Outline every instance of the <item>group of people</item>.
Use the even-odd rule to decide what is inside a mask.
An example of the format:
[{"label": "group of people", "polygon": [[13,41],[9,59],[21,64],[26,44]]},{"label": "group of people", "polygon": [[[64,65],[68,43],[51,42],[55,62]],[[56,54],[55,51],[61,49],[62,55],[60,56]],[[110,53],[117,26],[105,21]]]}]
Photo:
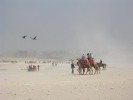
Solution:
[{"label": "group of people", "polygon": [[[83,53],[83,56],[82,54],[81,60],[86,60],[86,58],[92,66],[93,63],[94,68],[97,64],[94,59],[92,55],[92,53],[87,53],[87,59]],[[73,61],[71,65],[72,73],[73,74],[74,73],[74,69],[75,67]],[[100,58],[100,64],[102,64],[102,60]]]},{"label": "group of people", "polygon": [[52,62],[52,67],[55,67],[53,66],[57,67],[57,63],[56,62]]},{"label": "group of people", "polygon": [[[92,57],[92,53],[87,53],[87,59],[90,60],[95,59]],[[84,60],[86,59],[85,55],[83,54],[81,59]]]},{"label": "group of people", "polygon": [[[87,58],[91,65],[96,66],[97,64],[92,55],[92,53],[87,53]],[[85,60],[86,59],[84,55],[83,53],[82,60]],[[102,64],[102,60],[100,58],[100,64]]]},{"label": "group of people", "polygon": [[36,71],[38,68],[38,72],[40,67],[38,64],[37,66],[33,65],[29,65],[28,67],[28,71]]}]

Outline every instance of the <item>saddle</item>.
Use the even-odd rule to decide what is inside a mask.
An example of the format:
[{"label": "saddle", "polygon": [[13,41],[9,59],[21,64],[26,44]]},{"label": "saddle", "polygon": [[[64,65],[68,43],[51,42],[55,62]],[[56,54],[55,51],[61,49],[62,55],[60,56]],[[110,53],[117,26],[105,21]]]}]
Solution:
[{"label": "saddle", "polygon": [[95,68],[97,65],[97,64],[95,60],[93,59],[91,59],[90,62],[91,66],[93,64]]},{"label": "saddle", "polygon": [[91,64],[90,63],[88,59],[84,59],[86,60],[80,60],[81,64],[86,66],[87,65]]}]

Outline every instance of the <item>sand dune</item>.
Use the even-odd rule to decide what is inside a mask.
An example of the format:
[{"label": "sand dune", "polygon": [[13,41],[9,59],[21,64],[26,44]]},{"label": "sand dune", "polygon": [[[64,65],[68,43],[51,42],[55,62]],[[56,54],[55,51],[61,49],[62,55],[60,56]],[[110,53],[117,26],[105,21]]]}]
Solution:
[{"label": "sand dune", "polygon": [[132,74],[133,68],[129,67],[123,68],[125,67],[110,67],[106,69],[108,70],[101,70],[101,74],[99,75],[79,75],[75,67],[75,72],[76,73],[72,74],[71,73],[70,65],[66,64],[60,64],[56,67],[52,67],[51,64],[44,64],[40,65],[40,71],[32,72],[26,72],[28,71],[24,69],[26,69],[28,65],[24,64],[0,64],[0,87],[1,85],[0,92],[0,100],[133,100],[133,94],[132,96],[133,88],[133,72]]}]

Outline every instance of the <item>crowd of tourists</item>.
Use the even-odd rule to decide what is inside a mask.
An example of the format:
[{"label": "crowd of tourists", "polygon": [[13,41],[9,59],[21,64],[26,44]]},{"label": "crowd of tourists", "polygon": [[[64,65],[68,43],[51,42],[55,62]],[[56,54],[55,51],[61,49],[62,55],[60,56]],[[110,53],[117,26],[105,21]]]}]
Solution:
[{"label": "crowd of tourists", "polygon": [[38,70],[39,71],[40,66],[38,64],[37,66],[33,65],[29,65],[27,69],[29,70],[27,71],[37,71]]}]

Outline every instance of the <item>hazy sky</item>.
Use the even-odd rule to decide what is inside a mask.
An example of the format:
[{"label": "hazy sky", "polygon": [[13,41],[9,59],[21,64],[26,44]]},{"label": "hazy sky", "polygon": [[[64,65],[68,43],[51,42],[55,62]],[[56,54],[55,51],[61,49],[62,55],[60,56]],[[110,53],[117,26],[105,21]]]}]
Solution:
[{"label": "hazy sky", "polygon": [[[111,58],[117,59],[124,58],[122,61],[128,58],[133,59],[133,28],[133,0],[0,0],[0,52],[11,50],[33,50],[44,51],[51,50],[49,51],[56,50],[78,50],[85,53],[91,51],[96,57],[98,53],[99,56],[104,55],[108,55],[108,59]],[[37,39],[38,40],[34,41],[29,38],[31,36],[36,36],[37,34]],[[25,40],[21,38],[24,35],[29,35]]]}]

